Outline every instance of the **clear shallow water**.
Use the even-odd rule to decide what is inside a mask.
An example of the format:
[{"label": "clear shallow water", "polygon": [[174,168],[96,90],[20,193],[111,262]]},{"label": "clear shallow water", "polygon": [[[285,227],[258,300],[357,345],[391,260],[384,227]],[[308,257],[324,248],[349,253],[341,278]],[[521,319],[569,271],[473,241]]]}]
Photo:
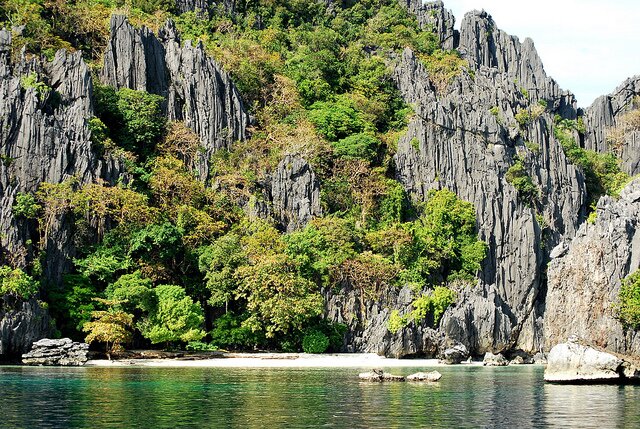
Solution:
[{"label": "clear shallow water", "polygon": [[[131,427],[264,428],[338,427],[351,428],[472,428],[493,427],[516,428],[543,427],[572,428],[640,428],[640,386],[568,386],[543,384],[543,367],[522,366],[501,368],[463,367],[436,368],[444,375],[438,384],[390,383],[364,383],[357,379],[358,369],[252,369],[218,368],[54,368],[0,367],[0,428],[127,428]],[[407,375],[420,369],[398,368],[390,372]]]}]

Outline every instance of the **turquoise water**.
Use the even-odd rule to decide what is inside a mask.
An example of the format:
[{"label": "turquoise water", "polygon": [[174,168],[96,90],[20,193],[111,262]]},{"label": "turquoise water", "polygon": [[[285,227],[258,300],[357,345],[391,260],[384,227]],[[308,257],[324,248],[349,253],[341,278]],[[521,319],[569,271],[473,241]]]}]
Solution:
[{"label": "turquoise water", "polygon": [[[125,428],[133,427],[160,428],[296,428],[313,427],[368,428],[472,428],[493,427],[516,428],[543,427],[574,428],[640,428],[640,386],[569,386],[543,384],[543,368],[530,366],[497,368],[459,367],[437,368],[444,375],[438,384],[388,383],[381,384],[360,382],[357,377],[358,369],[247,369],[225,368],[57,368],[0,367],[0,426],[10,428]],[[405,375],[425,368],[402,368],[388,371]]]}]

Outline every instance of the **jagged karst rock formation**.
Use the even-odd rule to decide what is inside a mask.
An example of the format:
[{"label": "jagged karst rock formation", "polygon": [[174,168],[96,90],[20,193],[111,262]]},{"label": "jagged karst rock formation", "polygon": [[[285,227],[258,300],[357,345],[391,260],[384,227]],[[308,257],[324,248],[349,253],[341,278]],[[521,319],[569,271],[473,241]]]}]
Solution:
[{"label": "jagged karst rock formation", "polygon": [[[548,251],[564,237],[571,237],[584,219],[586,192],[582,172],[567,160],[560,145],[552,135],[553,115],[558,114],[567,119],[576,119],[576,104],[572,94],[561,90],[545,72],[531,40],[520,43],[517,38],[500,31],[487,13],[474,11],[467,14],[462,23],[458,46],[469,64],[443,91],[434,84],[426,69],[408,48],[395,61],[394,78],[406,102],[415,107],[416,117],[409,125],[408,133],[401,138],[395,160],[397,177],[414,200],[423,201],[431,189],[449,188],[461,198],[473,202],[477,213],[480,237],[489,244],[488,255],[483,264],[478,286],[461,289],[456,305],[445,312],[437,333],[426,326],[416,327],[413,323],[394,335],[383,332],[392,308],[401,310],[412,303],[411,293],[400,292],[402,300],[380,297],[377,304],[365,303],[360,306],[372,309],[360,329],[357,323],[350,323],[351,345],[355,351],[377,351],[393,355],[412,354],[438,355],[442,353],[443,337],[466,344],[473,354],[521,349],[533,354],[543,348],[544,267],[548,259]],[[516,160],[521,160],[539,192],[535,202],[524,200],[504,176]],[[437,29],[441,40],[450,40],[453,23],[439,2],[420,6],[412,1],[405,4],[416,15],[423,26],[426,18],[447,17]],[[358,296],[347,289],[340,297],[328,297],[327,313],[332,320],[345,320],[337,314],[354,313]],[[533,112],[541,99],[547,108],[532,114],[525,124],[519,124],[515,117],[522,111]]]},{"label": "jagged karst rock formation", "polygon": [[[80,52],[70,53],[60,49],[51,63],[35,58],[28,58],[23,52],[19,62],[11,62],[11,33],[2,29],[0,33],[0,156],[3,160],[0,165],[0,260],[15,266],[23,267],[34,258],[32,241],[38,240],[31,222],[14,216],[12,208],[18,192],[34,192],[42,182],[59,183],[74,176],[82,184],[95,181],[98,177],[113,182],[122,170],[121,162],[110,157],[102,158],[92,150],[88,120],[93,116],[92,85],[89,69],[82,59]],[[51,329],[47,311],[34,299],[24,302],[5,296],[0,315],[0,343],[0,355],[17,354],[25,352],[34,340],[49,334]],[[47,255],[43,266],[44,278],[55,284],[68,269],[75,250],[72,231],[65,215],[60,215],[49,226],[49,234],[42,246]],[[35,86],[34,79],[41,84]]]},{"label": "jagged karst rock formation", "polygon": [[611,135],[615,128],[621,126],[621,119],[631,110],[640,108],[640,75],[625,80],[612,94],[600,96],[584,112],[584,123],[586,131],[583,144],[585,148],[603,153],[613,151],[619,154],[622,160],[622,169],[632,176],[640,173],[640,129],[634,128],[627,130],[621,130],[624,134],[620,136],[621,142],[621,147],[616,147],[609,142]]},{"label": "jagged karst rock formation", "polygon": [[621,191],[619,201],[612,197],[602,197],[597,204],[595,223],[584,223],[569,245],[563,244],[554,252],[558,257],[551,261],[548,268],[548,290],[546,299],[545,326],[545,345],[547,350],[571,335],[576,335],[589,343],[611,352],[639,356],[640,352],[640,336],[634,330],[625,330],[620,322],[615,317],[614,305],[617,301],[622,279],[640,267],[640,179],[636,179]]},{"label": "jagged karst rock formation", "polygon": [[[517,39],[498,30],[490,16],[483,12],[472,12],[466,15],[461,28],[460,41],[474,74],[464,71],[452,81],[445,93],[439,93],[429,79],[428,73],[409,50],[405,50],[396,67],[395,78],[406,101],[417,106],[417,119],[410,124],[408,134],[400,140],[396,161],[398,178],[414,198],[420,200],[426,198],[429,189],[449,188],[462,198],[472,202],[476,209],[481,238],[489,244],[489,254],[480,273],[480,285],[464,292],[457,307],[446,313],[440,325],[447,335],[469,346],[475,353],[520,348],[532,352],[542,347],[542,311],[539,294],[543,287],[542,268],[547,258],[546,249],[562,236],[572,236],[583,217],[585,190],[582,173],[568,162],[561,147],[550,131],[555,113],[571,118],[576,116],[572,94],[562,92],[554,81],[547,77],[531,42],[519,43]],[[524,160],[528,173],[539,190],[538,202],[523,201],[513,186],[506,181],[505,174],[518,158]],[[532,110],[537,100],[545,100],[548,109],[522,126],[515,119],[516,114],[524,109]],[[543,218],[548,225],[543,234],[536,216]],[[532,151],[524,142],[532,142],[540,149]]]},{"label": "jagged karst rock formation", "polygon": [[22,362],[27,365],[56,366],[83,366],[88,360],[87,356],[89,345],[85,343],[73,342],[70,338],[56,339],[51,339],[45,338],[33,343],[32,349],[27,353],[22,355]]},{"label": "jagged karst rock formation", "polygon": [[119,88],[142,90],[165,97],[164,109],[169,120],[184,121],[186,125],[199,135],[205,152],[200,158],[199,174],[204,181],[208,176],[208,161],[212,153],[221,148],[229,148],[233,142],[246,139],[249,118],[238,91],[228,75],[215,61],[206,54],[200,42],[194,48],[188,40],[183,47],[173,21],[167,21],[156,37],[148,28],[135,29],[124,16],[114,15],[111,20],[111,37],[104,59],[104,65],[100,77],[102,83]]},{"label": "jagged karst rock formation", "polygon": [[321,216],[322,212],[320,204],[320,185],[313,170],[304,158],[298,155],[286,155],[278,165],[271,178],[271,198],[273,214],[286,231],[289,232],[303,228],[313,217]]}]

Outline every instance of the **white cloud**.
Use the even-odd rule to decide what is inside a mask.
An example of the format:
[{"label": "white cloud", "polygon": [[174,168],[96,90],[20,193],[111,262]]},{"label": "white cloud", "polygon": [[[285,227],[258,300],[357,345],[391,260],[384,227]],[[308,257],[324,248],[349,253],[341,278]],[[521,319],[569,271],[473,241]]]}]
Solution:
[{"label": "white cloud", "polygon": [[598,0],[540,0],[527,2],[496,0],[444,0],[445,7],[453,11],[458,27],[465,13],[474,9],[483,9],[492,15],[498,27],[510,34],[518,36],[522,40],[526,37],[532,38],[548,73],[564,88],[575,93],[580,106],[587,106],[599,95],[610,93],[627,78],[640,73],[640,56],[637,51],[640,46],[640,3],[636,0],[612,0],[605,2]]}]

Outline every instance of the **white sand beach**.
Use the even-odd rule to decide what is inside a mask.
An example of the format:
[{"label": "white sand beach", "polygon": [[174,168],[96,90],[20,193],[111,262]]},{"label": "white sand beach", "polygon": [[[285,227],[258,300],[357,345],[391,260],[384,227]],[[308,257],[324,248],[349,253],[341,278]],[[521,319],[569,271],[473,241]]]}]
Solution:
[{"label": "white sand beach", "polygon": [[[326,354],[320,355],[300,353],[225,353],[218,357],[210,359],[189,359],[188,357],[176,358],[150,359],[89,360],[84,366],[99,367],[125,367],[134,366],[157,367],[200,367],[253,368],[325,368],[329,367],[346,368],[372,368],[433,367],[444,366],[435,359],[399,359],[387,358],[373,354]],[[463,365],[482,365],[482,362],[463,363]]]}]

